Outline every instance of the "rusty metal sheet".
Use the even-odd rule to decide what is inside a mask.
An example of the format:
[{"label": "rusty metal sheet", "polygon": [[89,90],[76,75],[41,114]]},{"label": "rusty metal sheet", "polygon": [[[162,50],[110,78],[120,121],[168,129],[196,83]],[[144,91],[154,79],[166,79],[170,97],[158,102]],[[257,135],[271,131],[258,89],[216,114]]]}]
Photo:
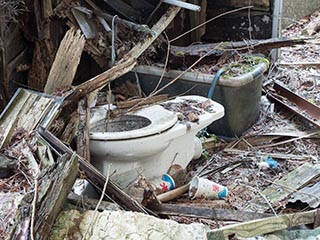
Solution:
[{"label": "rusty metal sheet", "polygon": [[304,203],[306,203],[312,208],[317,208],[320,204],[320,182],[318,182],[312,186],[309,186],[305,187],[292,195],[291,199],[289,199],[290,204],[291,203],[294,203],[298,201],[300,201]]},{"label": "rusty metal sheet", "polygon": [[275,93],[269,92],[268,93],[268,97],[269,97],[274,101],[280,104],[291,111],[297,114],[312,124],[320,128],[320,108],[298,95],[294,93],[290,90],[282,85],[279,81],[275,81],[274,86]]}]

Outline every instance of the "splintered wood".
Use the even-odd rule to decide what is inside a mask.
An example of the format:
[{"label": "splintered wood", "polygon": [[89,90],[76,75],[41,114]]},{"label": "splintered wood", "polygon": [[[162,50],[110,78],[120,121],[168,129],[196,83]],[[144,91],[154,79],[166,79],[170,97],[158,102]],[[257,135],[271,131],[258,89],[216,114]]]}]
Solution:
[{"label": "splintered wood", "polygon": [[57,90],[62,90],[62,88],[67,88],[71,86],[75,76],[85,44],[86,41],[80,30],[77,30],[71,27],[66,33],[61,43],[52,66],[45,86],[44,93],[53,93]]}]

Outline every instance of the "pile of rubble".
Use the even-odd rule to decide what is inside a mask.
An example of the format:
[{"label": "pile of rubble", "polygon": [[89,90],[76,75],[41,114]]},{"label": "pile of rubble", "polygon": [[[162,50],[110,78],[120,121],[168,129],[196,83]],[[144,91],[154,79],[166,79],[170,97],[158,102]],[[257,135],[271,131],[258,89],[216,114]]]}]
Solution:
[{"label": "pile of rubble", "polygon": [[[14,58],[5,75],[11,76],[13,72],[25,74],[19,83],[27,86],[29,90],[19,88],[8,103],[13,87],[10,78],[5,78],[1,84],[0,101],[3,108],[0,118],[0,195],[3,200],[0,204],[0,239],[79,239],[102,238],[157,239],[161,238],[212,239],[245,238],[272,233],[297,226],[318,227],[320,198],[319,183],[320,173],[319,154],[320,100],[317,40],[319,27],[315,24],[319,12],[284,30],[286,38],[213,44],[201,44],[188,47],[171,46],[166,34],[162,34],[182,8],[199,10],[198,6],[180,1],[125,1],[54,0],[39,2],[35,1],[15,2],[19,8],[1,23],[1,47],[12,36],[17,37],[15,29],[20,29],[28,42]],[[251,128],[238,137],[230,139],[220,138],[204,130],[198,133],[203,149],[201,158],[190,162],[186,169],[174,164],[174,158],[168,173],[156,189],[140,172],[138,178],[127,188],[123,188],[113,181],[113,172],[103,175],[92,163],[90,151],[90,120],[93,106],[108,104],[108,121],[156,103],[165,109],[177,113],[177,120],[186,125],[186,132],[190,131],[192,124],[198,124],[203,112],[215,113],[211,101],[198,102],[187,100],[173,104],[166,101],[171,97],[167,94],[160,95],[167,85],[158,88],[167,68],[174,68],[181,71],[167,86],[178,80],[185,72],[213,74],[225,67],[228,74],[245,74],[253,69],[247,67],[239,70],[236,66],[247,64],[255,66],[261,62],[260,55],[252,60],[246,54],[265,53],[272,49],[281,47],[281,61],[271,65],[263,85],[259,119]],[[146,94],[141,88],[138,75],[133,70],[139,63],[160,66],[164,69],[159,84],[151,94]],[[77,195],[76,184],[80,181],[85,189]],[[128,72],[135,73],[134,81],[126,80]],[[11,7],[0,2],[0,10],[6,11]],[[310,36],[297,38],[289,36],[305,34]],[[308,231],[310,235],[319,234],[316,229]],[[94,194],[83,194],[90,188]],[[306,63],[304,54],[310,52]],[[32,54],[32,62],[25,62]],[[121,13],[121,18],[114,12]],[[2,58],[2,65],[7,62]]]}]

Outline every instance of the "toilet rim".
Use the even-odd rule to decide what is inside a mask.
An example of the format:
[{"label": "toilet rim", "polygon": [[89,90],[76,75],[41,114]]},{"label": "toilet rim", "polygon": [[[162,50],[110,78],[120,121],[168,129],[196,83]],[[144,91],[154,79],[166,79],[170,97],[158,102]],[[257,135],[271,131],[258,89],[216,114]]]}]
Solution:
[{"label": "toilet rim", "polygon": [[166,109],[159,105],[154,105],[139,110],[134,113],[129,114],[131,115],[135,115],[144,117],[150,120],[152,122],[148,126],[133,130],[121,132],[96,132],[90,131],[90,139],[95,140],[122,140],[140,138],[162,133],[170,128],[177,123],[178,119],[177,114]]}]

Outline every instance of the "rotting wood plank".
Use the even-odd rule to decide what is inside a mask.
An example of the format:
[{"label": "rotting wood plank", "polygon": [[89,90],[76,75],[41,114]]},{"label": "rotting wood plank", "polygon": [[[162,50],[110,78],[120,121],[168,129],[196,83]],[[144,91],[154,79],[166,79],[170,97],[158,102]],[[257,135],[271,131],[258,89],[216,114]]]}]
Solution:
[{"label": "rotting wood plank", "polygon": [[148,206],[151,210],[160,215],[177,216],[185,216],[197,218],[214,219],[221,221],[231,221],[244,222],[264,218],[272,216],[271,214],[261,213],[257,213],[240,211],[228,209],[220,209],[204,207],[194,206],[191,204],[152,204]]},{"label": "rotting wood plank", "polygon": [[[196,27],[202,23],[200,17],[200,12],[198,12],[190,11],[189,14],[190,28],[192,29]],[[199,28],[191,32],[191,41],[194,42],[201,42],[201,38],[202,34],[201,35],[202,30],[203,29]],[[189,2],[196,5],[200,5],[200,0],[192,0]],[[203,9],[201,9],[201,12],[203,12]]]},{"label": "rotting wood plank", "polygon": [[106,85],[110,82],[127,73],[133,69],[137,61],[133,60],[129,60],[113,67],[102,73],[79,85],[75,87],[71,93],[65,99],[65,103],[64,101],[63,106],[73,103],[77,101],[81,98],[94,91]]},{"label": "rotting wood plank", "polygon": [[[320,176],[320,164],[311,164],[306,162],[282,178],[276,181],[263,191],[261,194],[267,198],[271,205],[273,205],[286,198],[292,193],[308,184],[312,180]],[[269,204],[259,194],[257,197],[250,201],[246,209],[250,209],[253,211],[264,212],[270,208]]]},{"label": "rotting wood plank", "polygon": [[45,93],[52,93],[58,89],[71,86],[79,64],[82,53],[83,52],[86,40],[80,30],[76,30],[75,28],[70,28],[66,33],[62,41],[61,42],[54,61],[51,68],[44,90]]},{"label": "rotting wood plank", "polygon": [[[5,215],[7,218],[10,214],[10,223],[6,226],[8,235],[3,236],[3,231],[0,239],[30,239],[30,234],[35,234],[31,238],[40,240],[47,239],[51,228],[66,199],[68,194],[71,190],[78,173],[78,162],[75,154],[59,154],[54,158],[52,152],[56,152],[38,135],[33,135],[30,141],[31,135],[18,141],[11,145],[15,150],[13,151],[19,151],[20,156],[12,161],[16,163],[22,158],[27,169],[17,169],[17,174],[13,173],[12,177],[19,175],[18,171],[26,171],[27,180],[23,181],[18,195],[21,196],[21,201],[16,206],[9,204],[9,210]],[[15,193],[9,192],[4,192],[2,198],[8,198]],[[38,152],[33,150],[38,148]],[[0,214],[3,216],[3,212]]]},{"label": "rotting wood plank", "polygon": [[52,2],[51,0],[43,0],[42,3],[43,14],[44,18],[48,18],[52,16],[53,15]]},{"label": "rotting wood plank", "polygon": [[73,111],[75,112],[71,113],[68,123],[65,128],[60,138],[60,139],[62,142],[67,144],[67,145],[71,144],[72,141],[76,135],[77,131],[77,127],[79,124],[79,116],[77,112],[78,111]]},{"label": "rotting wood plank", "polygon": [[[178,57],[182,55],[184,56],[188,55],[192,56],[197,55],[195,56],[200,56],[214,49],[225,51],[229,50],[246,51],[250,49],[256,52],[269,50],[277,48],[292,46],[297,45],[306,44],[310,40],[314,39],[314,37],[303,37],[299,38],[295,37],[291,38],[285,37],[283,38],[276,38],[261,40],[254,40],[235,42],[216,43],[202,44],[192,46],[184,47],[176,46],[172,46],[171,50],[171,54]],[[217,53],[213,52],[212,55]],[[210,55],[207,56],[210,57]]]},{"label": "rotting wood plank", "polygon": [[262,219],[245,222],[243,223],[226,226],[219,229],[212,230],[207,233],[208,240],[220,240],[229,239],[229,236],[233,236],[237,237],[246,238],[252,237],[269,233],[284,229],[302,225],[311,224],[315,222],[317,215],[317,210],[312,210],[312,211],[281,215],[276,216]]},{"label": "rotting wood plank", "polygon": [[38,205],[40,205],[39,209],[37,213],[37,220],[35,228],[36,232],[36,239],[43,240],[48,239],[49,234],[55,220],[63,206],[66,200],[68,195],[71,190],[78,175],[78,169],[79,165],[77,160],[76,154],[72,154],[67,157],[63,156],[64,162],[57,165],[57,167],[50,176],[53,177],[49,180],[51,180],[50,188],[47,189],[44,199],[39,199]]},{"label": "rotting wood plank", "polygon": [[143,40],[137,44],[114,66],[106,71],[83,83],[75,87],[70,95],[67,96],[64,105],[74,102],[91,92],[92,92],[106,85],[113,80],[127,73],[132,70],[136,63],[137,58],[150,46],[165,29],[170,23],[174,18],[180,10],[180,8],[172,5],[169,9],[151,29],[155,33],[148,38]]},{"label": "rotting wood plank", "polygon": [[87,98],[86,97],[82,99],[81,99],[78,106],[79,122],[78,126],[77,143],[77,154],[84,158],[85,159],[90,162],[90,150],[89,146],[90,146],[89,126],[90,114],[90,110],[88,104]]},{"label": "rotting wood plank", "polygon": [[10,125],[14,121],[13,128],[17,128],[22,127],[28,131],[32,131],[43,122],[46,117],[47,117],[48,124],[53,121],[59,111],[57,109],[63,99],[38,93],[36,93],[23,89],[19,89],[14,96],[10,102],[0,116],[0,127],[5,128]]}]

